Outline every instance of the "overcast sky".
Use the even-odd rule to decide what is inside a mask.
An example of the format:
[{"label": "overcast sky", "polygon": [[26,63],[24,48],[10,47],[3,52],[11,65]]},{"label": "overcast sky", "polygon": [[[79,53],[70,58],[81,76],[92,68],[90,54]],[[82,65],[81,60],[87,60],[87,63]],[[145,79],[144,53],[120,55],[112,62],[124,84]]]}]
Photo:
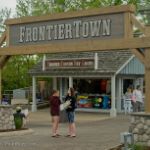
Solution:
[{"label": "overcast sky", "polygon": [[16,0],[0,0],[0,9],[7,7],[12,9],[13,12],[15,9],[16,4]]}]

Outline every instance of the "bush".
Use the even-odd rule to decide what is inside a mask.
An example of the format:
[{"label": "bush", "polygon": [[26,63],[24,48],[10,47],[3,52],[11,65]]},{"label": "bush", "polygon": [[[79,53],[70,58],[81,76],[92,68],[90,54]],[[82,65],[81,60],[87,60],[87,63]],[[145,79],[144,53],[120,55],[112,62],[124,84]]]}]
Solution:
[{"label": "bush", "polygon": [[136,144],[134,145],[129,147],[134,149],[132,150],[150,150],[150,148],[146,146],[138,144]]}]

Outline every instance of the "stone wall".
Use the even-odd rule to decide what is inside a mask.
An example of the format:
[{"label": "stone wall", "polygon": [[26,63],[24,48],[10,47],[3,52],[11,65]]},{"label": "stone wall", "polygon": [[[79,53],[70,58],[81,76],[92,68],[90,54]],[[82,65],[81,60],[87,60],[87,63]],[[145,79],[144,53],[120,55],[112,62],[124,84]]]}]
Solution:
[{"label": "stone wall", "polygon": [[134,141],[139,143],[143,145],[150,146],[150,113],[146,113],[142,112],[143,113],[135,113],[131,114],[131,124],[129,130],[132,134],[133,132],[134,137]]},{"label": "stone wall", "polygon": [[14,121],[13,112],[13,108],[10,106],[4,105],[0,105],[0,131],[7,130],[15,129]]}]

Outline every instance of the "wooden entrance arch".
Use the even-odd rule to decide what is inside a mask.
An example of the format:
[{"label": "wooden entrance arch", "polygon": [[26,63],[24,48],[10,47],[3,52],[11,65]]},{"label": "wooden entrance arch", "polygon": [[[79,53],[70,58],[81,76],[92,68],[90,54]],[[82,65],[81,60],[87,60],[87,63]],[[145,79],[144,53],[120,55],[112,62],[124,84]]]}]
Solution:
[{"label": "wooden entrance arch", "polygon": [[[127,49],[131,49],[134,54],[138,57],[145,66],[146,96],[145,106],[145,110],[147,113],[150,112],[150,72],[150,27],[144,25],[135,18],[135,7],[132,5],[126,5],[122,6],[114,6],[106,8],[99,8],[91,10],[86,10],[75,12],[68,12],[36,17],[25,17],[13,19],[6,20],[5,24],[7,25],[6,32],[4,32],[0,39],[1,46],[6,40],[7,46],[5,47],[1,47],[0,50],[0,72],[9,58],[14,55],[20,55],[46,53],[78,52],[89,51],[110,50]],[[143,37],[133,37],[133,27],[135,26],[143,33]],[[141,51],[142,48],[145,51]]]}]

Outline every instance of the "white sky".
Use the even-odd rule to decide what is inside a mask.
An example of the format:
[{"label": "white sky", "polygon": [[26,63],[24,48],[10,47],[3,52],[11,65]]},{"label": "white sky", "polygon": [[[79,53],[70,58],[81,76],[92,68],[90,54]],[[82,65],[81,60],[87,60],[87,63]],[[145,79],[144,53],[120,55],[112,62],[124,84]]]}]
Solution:
[{"label": "white sky", "polygon": [[0,0],[0,9],[7,7],[7,8],[11,8],[13,12],[15,10],[16,2],[16,0]]}]

